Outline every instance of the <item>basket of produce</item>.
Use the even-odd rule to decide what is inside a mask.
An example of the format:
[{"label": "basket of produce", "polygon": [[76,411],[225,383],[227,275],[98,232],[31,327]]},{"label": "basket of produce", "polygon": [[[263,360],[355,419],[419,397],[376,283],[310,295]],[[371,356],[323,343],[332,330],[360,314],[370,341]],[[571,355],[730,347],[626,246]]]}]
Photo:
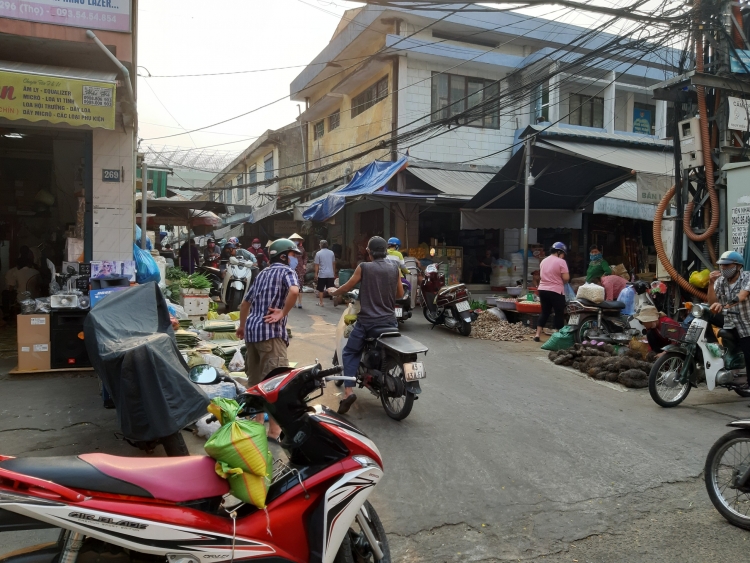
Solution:
[{"label": "basket of produce", "polygon": [[527,313],[534,314],[541,313],[541,304],[536,302],[524,301],[518,301],[516,304],[516,310],[520,313]]},{"label": "basket of produce", "polygon": [[511,297],[496,297],[495,303],[497,308],[503,310],[516,310],[517,300]]}]

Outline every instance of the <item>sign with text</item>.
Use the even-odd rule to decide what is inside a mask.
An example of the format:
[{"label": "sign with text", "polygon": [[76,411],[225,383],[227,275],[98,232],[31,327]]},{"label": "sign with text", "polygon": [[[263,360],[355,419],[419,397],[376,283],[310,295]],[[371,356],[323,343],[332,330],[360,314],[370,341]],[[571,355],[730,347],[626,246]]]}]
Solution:
[{"label": "sign with text", "polygon": [[637,193],[636,201],[639,203],[648,203],[656,205],[661,201],[674,182],[673,177],[669,176],[642,172],[638,172],[636,177]]},{"label": "sign with text", "polygon": [[741,99],[729,96],[728,99],[729,108],[728,129],[738,130],[746,132],[750,130],[749,126],[750,120],[750,100]]},{"label": "sign with text", "polygon": [[750,222],[750,206],[740,206],[732,208],[731,216],[730,249],[744,255],[744,251],[747,239],[748,225]]},{"label": "sign with text", "polygon": [[10,120],[47,121],[54,123],[63,123],[76,126],[86,126],[111,130],[115,128],[115,85],[111,83],[60,77],[0,71],[0,116]]},{"label": "sign with text", "polygon": [[131,0],[1,0],[0,5],[0,17],[67,26],[122,32],[131,32]]},{"label": "sign with text", "polygon": [[274,234],[285,237],[292,236],[290,235],[294,234],[297,228],[297,222],[293,220],[275,220],[273,224],[274,224],[274,229],[273,227]]},{"label": "sign with text", "polygon": [[646,109],[634,108],[633,113],[633,132],[637,133],[650,135],[652,133],[651,124],[651,111]]}]

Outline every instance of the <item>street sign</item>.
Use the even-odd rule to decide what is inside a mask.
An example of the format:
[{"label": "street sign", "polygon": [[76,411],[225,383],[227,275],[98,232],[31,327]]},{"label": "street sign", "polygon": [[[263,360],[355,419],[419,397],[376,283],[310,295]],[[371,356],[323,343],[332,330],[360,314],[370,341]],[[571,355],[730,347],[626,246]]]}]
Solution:
[{"label": "street sign", "polygon": [[750,100],[741,99],[729,96],[728,98],[729,108],[728,129],[746,131],[750,130],[749,124],[750,122]]},{"label": "street sign", "polygon": [[739,206],[732,208],[731,216],[731,235],[730,244],[731,250],[744,254],[745,245],[747,240],[748,225],[750,222],[750,206]]}]

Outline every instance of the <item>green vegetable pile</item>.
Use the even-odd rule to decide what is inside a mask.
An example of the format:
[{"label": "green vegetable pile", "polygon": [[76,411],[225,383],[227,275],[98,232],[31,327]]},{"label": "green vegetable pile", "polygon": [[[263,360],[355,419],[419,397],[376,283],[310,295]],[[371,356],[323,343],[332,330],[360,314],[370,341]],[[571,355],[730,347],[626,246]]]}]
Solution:
[{"label": "green vegetable pile", "polygon": [[181,269],[176,267],[171,267],[166,269],[166,276],[167,280],[174,281],[178,281],[188,277],[188,274]]},{"label": "green vegetable pile", "polygon": [[179,284],[182,288],[203,289],[208,289],[211,287],[211,283],[209,279],[203,275],[195,273],[187,276],[179,280]]},{"label": "green vegetable pile", "polygon": [[486,302],[473,300],[470,302],[470,306],[472,310],[476,310],[479,309],[483,311],[486,311],[488,307]]}]

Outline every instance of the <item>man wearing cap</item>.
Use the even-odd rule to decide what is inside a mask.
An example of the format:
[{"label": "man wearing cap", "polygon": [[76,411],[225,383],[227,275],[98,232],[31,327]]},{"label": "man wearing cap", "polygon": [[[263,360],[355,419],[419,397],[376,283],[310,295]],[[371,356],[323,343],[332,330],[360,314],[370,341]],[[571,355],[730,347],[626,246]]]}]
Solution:
[{"label": "man wearing cap", "polygon": [[[333,296],[345,294],[361,282],[361,286],[359,294],[360,312],[342,354],[342,360],[345,377],[356,377],[368,332],[381,327],[397,327],[397,320],[395,316],[395,300],[402,297],[404,292],[397,263],[385,259],[387,252],[387,243],[383,238],[375,236],[370,239],[367,246],[367,251],[372,261],[360,263],[349,281],[339,288],[329,288],[328,293]],[[351,381],[345,381],[345,398],[340,402],[338,413],[345,414],[357,398],[353,391],[355,383]]]},{"label": "man wearing cap", "polygon": [[669,340],[661,335],[660,327],[661,325],[661,316],[658,310],[654,306],[648,305],[642,307],[633,317],[641,322],[647,330],[646,334],[648,343],[651,349],[654,353],[661,354],[664,347],[671,343]]},{"label": "man wearing cap", "polygon": [[[750,299],[750,272],[743,271],[744,261],[743,257],[740,253],[733,251],[723,253],[717,263],[720,269],[711,273],[708,289],[708,301],[710,305],[711,316],[708,320],[714,325],[728,329],[732,327],[736,329],[739,337],[739,346],[746,358],[750,358]],[[729,315],[722,314],[725,307],[734,309],[737,313]]]}]

